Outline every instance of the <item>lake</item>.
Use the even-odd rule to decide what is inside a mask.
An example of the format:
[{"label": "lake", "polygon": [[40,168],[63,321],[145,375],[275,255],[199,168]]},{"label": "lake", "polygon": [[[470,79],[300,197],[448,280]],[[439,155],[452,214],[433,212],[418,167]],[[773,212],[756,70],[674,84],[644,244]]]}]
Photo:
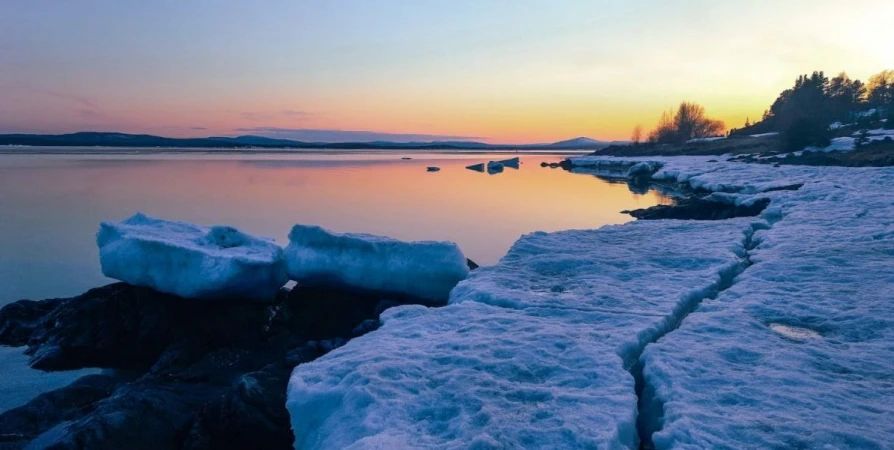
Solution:
[{"label": "lake", "polygon": [[[642,208],[671,201],[654,191],[636,195],[624,184],[539,166],[541,162],[559,162],[559,155],[402,152],[267,154],[196,152],[163,152],[104,149],[97,151],[54,149],[52,155],[35,148],[0,155],[0,279],[5,287],[0,293],[0,305],[24,298],[37,299],[72,295],[111,282],[100,273],[95,237],[100,220],[122,220],[138,211],[157,217],[198,223],[231,225],[251,234],[270,237],[285,245],[290,227],[296,223],[318,224],[334,231],[380,234],[406,240],[449,240],[457,242],[467,256],[482,266],[496,263],[522,233],[590,228],[630,221],[620,210]],[[25,367],[21,349],[1,349],[0,376],[7,377],[0,398],[0,410],[21,403],[40,391],[71,380],[71,374],[42,375]],[[465,169],[467,165],[516,156],[521,158],[520,168],[493,175]],[[439,172],[426,172],[427,166],[438,166]]]}]

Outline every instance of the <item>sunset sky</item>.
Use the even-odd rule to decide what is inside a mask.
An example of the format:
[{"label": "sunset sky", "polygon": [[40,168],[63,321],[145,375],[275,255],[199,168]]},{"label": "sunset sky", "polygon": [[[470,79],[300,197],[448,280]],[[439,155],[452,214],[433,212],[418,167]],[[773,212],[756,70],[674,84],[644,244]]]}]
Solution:
[{"label": "sunset sky", "polygon": [[0,132],[59,133],[87,130],[190,136],[254,134],[310,140],[422,140],[471,139],[497,143],[546,142],[581,136],[603,139],[627,139],[637,122],[649,128],[662,112],[682,100],[696,101],[729,126],[740,126],[746,117],[757,118],[781,90],[791,85],[798,74],[818,69],[833,75],[845,69],[851,77],[865,80],[871,74],[894,67],[894,1],[756,0],[731,2],[711,0],[555,1],[511,0],[268,0],[257,2],[238,0],[5,0],[0,3]]}]

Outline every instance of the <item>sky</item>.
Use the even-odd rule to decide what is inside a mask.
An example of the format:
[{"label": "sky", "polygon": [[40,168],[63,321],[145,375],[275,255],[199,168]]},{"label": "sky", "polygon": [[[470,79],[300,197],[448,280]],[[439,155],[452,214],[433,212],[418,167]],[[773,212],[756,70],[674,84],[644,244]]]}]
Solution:
[{"label": "sky", "polygon": [[734,127],[759,116],[799,74],[821,69],[832,75],[842,71],[862,80],[884,69],[894,69],[894,1],[754,0],[733,2],[710,0],[450,0],[264,0],[3,0],[0,4],[0,133],[61,133],[90,130],[156,134],[176,137],[249,134],[320,141],[393,140],[397,141],[474,140],[496,143],[549,142],[582,136],[605,140],[628,139],[635,124],[652,127],[662,112],[684,100],[702,103],[710,115]]}]

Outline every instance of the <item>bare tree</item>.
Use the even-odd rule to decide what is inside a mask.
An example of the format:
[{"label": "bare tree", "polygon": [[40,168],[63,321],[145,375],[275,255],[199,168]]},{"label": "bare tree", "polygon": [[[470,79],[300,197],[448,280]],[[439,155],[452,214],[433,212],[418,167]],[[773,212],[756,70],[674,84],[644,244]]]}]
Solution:
[{"label": "bare tree", "polygon": [[869,78],[866,87],[867,98],[870,103],[879,106],[888,105],[894,103],[894,70],[885,70]]},{"label": "bare tree", "polygon": [[655,130],[651,132],[649,139],[660,143],[681,143],[693,139],[716,136],[722,134],[726,125],[721,121],[708,118],[705,113],[704,107],[693,102],[682,102],[676,110],[667,111],[663,113]]},{"label": "bare tree", "polygon": [[644,133],[642,125],[638,124],[634,128],[632,133],[631,140],[634,145],[637,145],[641,143],[643,139]]}]

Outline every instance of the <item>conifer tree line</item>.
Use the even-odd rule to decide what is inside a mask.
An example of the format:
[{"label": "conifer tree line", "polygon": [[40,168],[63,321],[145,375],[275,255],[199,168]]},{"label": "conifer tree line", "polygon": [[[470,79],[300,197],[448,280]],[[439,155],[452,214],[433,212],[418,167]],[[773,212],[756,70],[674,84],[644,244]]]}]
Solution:
[{"label": "conifer tree line", "polygon": [[[753,123],[747,118],[744,128],[728,130],[730,136],[777,132],[781,134],[786,147],[790,149],[799,149],[809,145],[826,146],[834,132],[828,127],[832,123],[874,122],[894,115],[894,70],[885,70],[868,78],[866,83],[849,77],[844,71],[830,80],[821,70],[799,76],[792,87],[783,91],[765,112],[760,120]],[[657,125],[648,135],[648,142],[660,144],[679,144],[689,140],[722,135],[726,128],[723,122],[709,118],[701,105],[683,101],[676,110],[667,111],[662,114]],[[643,138],[643,130],[638,124],[632,137],[634,144],[640,143]],[[889,120],[884,124],[888,127],[894,126],[894,121]]]}]

